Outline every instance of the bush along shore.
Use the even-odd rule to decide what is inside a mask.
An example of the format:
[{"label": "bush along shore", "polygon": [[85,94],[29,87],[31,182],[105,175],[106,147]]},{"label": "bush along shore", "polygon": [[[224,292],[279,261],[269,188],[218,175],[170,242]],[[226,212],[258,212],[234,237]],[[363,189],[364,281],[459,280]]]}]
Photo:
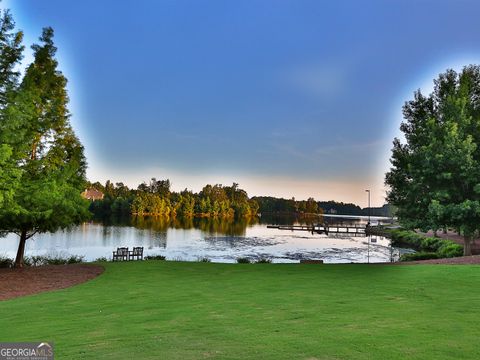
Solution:
[{"label": "bush along shore", "polygon": [[[25,266],[31,266],[33,267],[51,265],[62,265],[82,263],[84,262],[84,257],[75,255],[51,254],[35,256],[24,257],[24,262]],[[11,268],[14,264],[14,260],[5,256],[0,256],[0,268]]]},{"label": "bush along shore", "polygon": [[389,238],[392,246],[399,247],[410,248],[416,251],[416,253],[404,254],[400,257],[400,261],[408,261],[434,259],[458,257],[463,255],[463,247],[451,240],[434,237],[429,237],[422,235],[410,230],[401,229],[393,229],[381,227],[371,227],[368,233]]}]

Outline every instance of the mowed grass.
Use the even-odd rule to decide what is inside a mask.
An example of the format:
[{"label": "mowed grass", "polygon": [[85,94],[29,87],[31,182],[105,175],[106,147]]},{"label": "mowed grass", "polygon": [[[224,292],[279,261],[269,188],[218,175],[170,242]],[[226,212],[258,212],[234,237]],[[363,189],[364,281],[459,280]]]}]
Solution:
[{"label": "mowed grass", "polygon": [[480,330],[480,266],[427,266],[257,264],[228,264],[146,261],[125,263],[108,263],[104,274],[94,280],[68,289],[0,302],[0,341],[54,341],[57,359],[348,359],[480,359],[478,337]]}]

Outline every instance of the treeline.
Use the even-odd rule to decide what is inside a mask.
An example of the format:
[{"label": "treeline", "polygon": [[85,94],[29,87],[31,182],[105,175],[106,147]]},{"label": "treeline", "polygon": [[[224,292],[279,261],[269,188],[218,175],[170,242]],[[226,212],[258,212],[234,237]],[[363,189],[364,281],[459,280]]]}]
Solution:
[{"label": "treeline", "polygon": [[[288,214],[294,213],[301,214],[316,213],[350,215],[369,215],[369,208],[362,208],[352,203],[347,203],[332,201],[315,201],[312,197],[307,200],[298,201],[293,198],[289,199],[270,197],[254,197],[253,200],[257,201],[260,213],[274,213],[279,214],[283,213]],[[370,215],[375,216],[392,216],[392,210],[390,205],[386,204],[381,207],[374,207],[370,208]]]},{"label": "treeline", "polygon": [[334,214],[353,215],[368,216],[369,214],[372,216],[379,216],[390,217],[394,215],[393,207],[389,204],[385,204],[381,207],[362,208],[352,203],[347,203],[331,201],[325,202],[318,202],[319,207],[323,209],[325,213]]},{"label": "treeline", "polygon": [[101,191],[105,197],[101,200],[93,201],[90,206],[91,213],[98,216],[119,215],[126,215],[182,217],[207,217],[238,218],[255,216],[258,211],[258,205],[256,201],[249,198],[245,190],[239,188],[236,182],[230,186],[214,185],[206,185],[198,194],[186,189],[180,192],[171,191],[169,180],[158,180],[153,177],[148,184],[144,182],[135,189],[131,189],[122,183],[113,183],[108,180],[104,186],[98,182],[89,184],[91,188]]},{"label": "treeline", "polygon": [[[316,201],[313,197],[306,200],[287,199],[263,196],[249,198],[247,192],[234,183],[230,186],[224,186],[220,184],[204,186],[198,194],[186,189],[180,192],[171,191],[171,184],[169,180],[159,180],[152,178],[149,183],[143,182],[135,189],[131,189],[122,182],[114,183],[108,180],[104,185],[98,182],[88,184],[90,189],[96,189],[104,194],[104,199],[93,201],[90,205],[90,210],[95,216],[103,217],[112,215],[121,216],[128,216],[132,215],[149,216],[185,217],[238,218],[252,217],[258,214],[296,214],[300,215],[319,214],[369,215],[368,208],[362,208],[355,204],[331,201]],[[370,208],[370,216],[391,216],[391,207],[387,204],[380,208]]]},{"label": "treeline", "polygon": [[311,198],[307,200],[295,200],[295,198],[288,199],[271,197],[266,197],[262,196],[260,197],[253,197],[252,200],[255,200],[258,204],[260,213],[277,213],[294,214],[292,213],[301,214],[314,214],[323,213],[323,210],[319,208],[318,203],[315,199]]}]

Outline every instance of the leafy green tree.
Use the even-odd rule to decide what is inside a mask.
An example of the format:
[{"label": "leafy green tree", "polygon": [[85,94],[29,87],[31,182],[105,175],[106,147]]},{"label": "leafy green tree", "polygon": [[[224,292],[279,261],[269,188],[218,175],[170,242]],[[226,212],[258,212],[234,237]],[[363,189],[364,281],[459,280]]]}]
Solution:
[{"label": "leafy green tree", "polygon": [[309,213],[317,213],[318,211],[318,204],[314,199],[314,198],[309,197],[306,203],[306,212]]},{"label": "leafy green tree", "polygon": [[194,194],[186,189],[180,193],[176,207],[177,209],[176,213],[179,215],[186,217],[193,217],[194,213],[195,205],[195,198]]},{"label": "leafy green tree", "polygon": [[395,138],[391,159],[392,167],[386,175],[386,183],[390,188],[388,195],[388,201],[396,207],[397,215],[406,227],[437,231],[439,228],[450,227],[460,230],[464,237],[464,255],[471,255],[471,240],[479,234],[480,224],[480,70],[478,66],[471,65],[464,68],[460,73],[450,70],[440,75],[435,81],[435,87],[432,94],[425,96],[418,90],[413,99],[404,105],[403,112],[406,121],[402,123],[401,129],[405,136],[406,144]]},{"label": "leafy green tree", "polygon": [[156,180],[156,178],[152,178],[150,182],[149,188],[149,192],[157,194],[160,196],[164,198],[168,198],[170,195],[170,183],[169,179],[163,180]]},{"label": "leafy green tree", "polygon": [[[6,104],[5,133],[9,141],[20,176],[20,185],[13,195],[12,205],[3,209],[0,215],[0,229],[17,233],[20,238],[15,264],[16,268],[22,266],[26,241],[38,232],[51,232],[80,222],[88,217],[88,202],[83,199],[80,194],[85,184],[85,175],[86,163],[83,153],[83,148],[69,124],[68,99],[66,88],[67,80],[57,68],[55,57],[56,48],[53,43],[53,29],[45,28],[40,38],[42,45],[32,45],[34,52],[34,61],[26,70],[25,75],[11,104]],[[7,135],[16,125],[19,130],[14,136]]]},{"label": "leafy green tree", "polygon": [[1,144],[0,149],[0,209],[4,209],[10,206],[13,199],[14,194],[19,185],[19,181],[20,173],[15,164],[12,160],[12,148],[6,144]]}]

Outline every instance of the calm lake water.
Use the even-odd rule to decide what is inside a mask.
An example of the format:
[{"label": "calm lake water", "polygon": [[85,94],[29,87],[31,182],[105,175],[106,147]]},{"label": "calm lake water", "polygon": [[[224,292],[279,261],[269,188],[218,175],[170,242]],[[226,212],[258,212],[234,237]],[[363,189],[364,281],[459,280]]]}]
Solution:
[{"label": "calm lake water", "polygon": [[[111,258],[112,251],[121,246],[144,246],[144,255],[165,255],[167,259],[194,261],[207,256],[212,262],[235,262],[238,257],[248,257],[252,259],[268,258],[275,262],[297,262],[301,259],[321,259],[328,263],[371,262],[385,262],[398,258],[399,249],[391,248],[389,240],[379,236],[357,237],[335,234],[325,235],[315,234],[305,231],[289,231],[266,228],[271,224],[291,225],[295,224],[322,223],[364,226],[368,220],[364,218],[355,219],[338,217],[328,217],[308,221],[285,217],[264,217],[249,221],[228,221],[205,219],[176,220],[172,221],[160,218],[110,219],[106,221],[93,221],[71,229],[50,234],[39,234],[27,241],[26,256],[47,254],[78,255],[84,256],[88,262],[101,257]],[[18,237],[12,233],[1,240],[0,255],[14,258],[18,244]]]}]

